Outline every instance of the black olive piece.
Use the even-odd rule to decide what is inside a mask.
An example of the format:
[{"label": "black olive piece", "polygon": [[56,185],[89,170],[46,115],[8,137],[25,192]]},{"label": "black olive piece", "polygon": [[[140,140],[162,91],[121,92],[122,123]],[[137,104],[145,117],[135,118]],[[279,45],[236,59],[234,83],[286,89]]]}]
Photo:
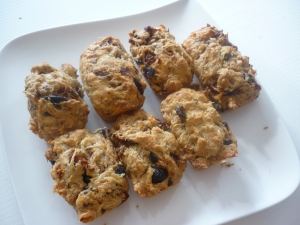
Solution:
[{"label": "black olive piece", "polygon": [[234,90],[232,91],[226,92],[225,91],[223,95],[226,96],[230,96],[239,94],[241,92],[238,90]]},{"label": "black olive piece", "polygon": [[171,186],[173,183],[171,179],[169,179],[168,182],[168,186]]},{"label": "black olive piece", "polygon": [[82,173],[83,181],[83,182],[87,184],[91,181],[89,180],[93,177],[87,175],[85,170],[83,175]]},{"label": "black olive piece", "polygon": [[226,61],[228,61],[231,56],[230,54],[225,54],[224,59]]},{"label": "black olive piece", "polygon": [[186,115],[184,113],[181,109],[183,107],[177,106],[175,109],[177,114],[183,122],[186,118]]},{"label": "black olive piece", "polygon": [[224,145],[228,145],[232,144],[232,141],[230,140],[224,140],[223,143]]},{"label": "black olive piece", "polygon": [[126,173],[125,170],[124,166],[119,164],[115,172],[117,174],[121,174]]},{"label": "black olive piece", "polygon": [[222,122],[228,131],[229,131],[229,127],[227,123],[226,122]]},{"label": "black olive piece", "polygon": [[157,155],[156,155],[152,152],[150,152],[150,159],[153,164],[154,162],[154,164],[158,162],[158,159]]},{"label": "black olive piece", "polygon": [[107,137],[106,128],[99,128],[97,131],[102,134],[106,139]]},{"label": "black olive piece", "polygon": [[156,167],[158,168],[154,168],[154,172],[152,176],[152,182],[153,184],[157,184],[163,182],[168,176],[168,170],[164,168],[160,167]]},{"label": "black olive piece", "polygon": [[144,93],[144,89],[143,89],[141,84],[137,78],[133,78],[133,80],[135,84],[135,85],[137,88],[140,94],[143,95]]},{"label": "black olive piece", "polygon": [[137,57],[133,57],[134,61],[138,64],[144,64],[142,60],[140,59],[135,58]]},{"label": "black olive piece", "polygon": [[45,96],[44,99],[49,100],[50,98],[51,103],[59,103],[64,101],[68,101],[70,99],[65,97],[53,95],[48,95],[50,96]]},{"label": "black olive piece", "polygon": [[52,160],[49,162],[53,165],[56,163],[54,162],[56,161]]},{"label": "black olive piece", "polygon": [[143,72],[144,72],[144,75],[149,78],[152,78],[154,76],[155,72],[152,68],[146,67]]},{"label": "black olive piece", "polygon": [[219,109],[219,105],[215,103],[212,104],[215,109],[218,110]]}]

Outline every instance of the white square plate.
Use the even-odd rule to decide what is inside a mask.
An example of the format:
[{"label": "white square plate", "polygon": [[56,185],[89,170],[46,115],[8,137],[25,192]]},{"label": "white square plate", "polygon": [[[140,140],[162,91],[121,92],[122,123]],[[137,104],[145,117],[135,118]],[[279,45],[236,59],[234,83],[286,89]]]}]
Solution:
[{"label": "white square plate", "polygon": [[[27,100],[23,93],[25,76],[29,74],[31,67],[44,61],[55,67],[59,67],[63,63],[68,62],[78,68],[80,55],[86,46],[95,41],[101,36],[113,35],[119,39],[129,51],[128,34],[132,29],[142,29],[147,25],[156,26],[161,23],[166,25],[176,37],[176,41],[180,43],[193,31],[209,23],[216,26],[215,22],[197,2],[192,1],[180,1],[152,11],[128,17],[56,28],[33,33],[17,38],[5,46],[0,53],[0,125],[0,137],[5,153],[11,179],[17,199],[25,224],[61,225],[70,224],[81,224],[77,219],[76,212],[58,195],[52,193],[53,181],[50,176],[49,172],[51,165],[47,164],[44,154],[47,144],[31,132],[28,125],[29,115],[27,108]],[[152,198],[141,198],[130,189],[130,197],[124,204],[100,217],[90,224],[186,224],[215,224],[224,223],[251,214],[275,204],[283,200],[293,192],[299,183],[299,164],[296,150],[284,125],[278,115],[264,88],[259,98],[237,110],[222,114],[223,120],[228,122],[238,140],[239,157],[229,160],[235,165],[229,168],[223,168],[219,165],[215,165],[205,171],[198,171],[188,166],[180,183],[174,187]],[[144,109],[160,119],[160,100],[148,86],[145,92],[146,98]],[[89,100],[85,97],[91,109],[87,128],[93,130],[105,126],[111,127],[111,124],[104,123],[91,106]],[[263,128],[268,125],[268,129]]]}]

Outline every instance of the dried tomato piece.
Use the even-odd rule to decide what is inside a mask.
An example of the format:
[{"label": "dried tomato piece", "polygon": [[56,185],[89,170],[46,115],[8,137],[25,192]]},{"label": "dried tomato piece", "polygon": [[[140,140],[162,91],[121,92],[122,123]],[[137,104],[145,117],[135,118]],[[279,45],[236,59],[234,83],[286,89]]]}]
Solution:
[{"label": "dried tomato piece", "polygon": [[120,71],[121,74],[123,75],[127,75],[127,76],[131,75],[130,69],[128,68],[122,68]]},{"label": "dried tomato piece", "polygon": [[177,106],[175,109],[175,110],[177,114],[180,118],[183,123],[186,119],[186,116],[184,112],[182,110],[182,106]]},{"label": "dried tomato piece", "polygon": [[94,72],[95,75],[100,76],[107,76],[106,71],[105,70],[102,70]]},{"label": "dried tomato piece", "polygon": [[156,59],[154,54],[149,52],[148,51],[145,55],[145,59],[146,63],[150,63],[148,64],[155,62]]}]

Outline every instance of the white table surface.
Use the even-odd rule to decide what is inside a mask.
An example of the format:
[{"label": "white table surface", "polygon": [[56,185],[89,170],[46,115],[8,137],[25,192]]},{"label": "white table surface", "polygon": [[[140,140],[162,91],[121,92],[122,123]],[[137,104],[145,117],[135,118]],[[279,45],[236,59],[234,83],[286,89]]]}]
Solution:
[{"label": "white table surface", "polygon": [[[201,4],[224,31],[229,33],[229,38],[231,42],[238,46],[243,55],[250,56],[250,62],[258,72],[258,78],[272,100],[284,122],[293,140],[299,155],[300,151],[300,29],[300,0],[254,0],[250,1],[242,0],[198,0]],[[62,1],[54,0],[46,2],[35,0],[0,0],[0,50],[9,42],[19,36],[36,31],[54,27],[125,16],[150,10],[174,1],[174,0],[153,1],[123,0],[85,0],[66,0]],[[258,213],[227,223],[227,225],[251,225],[255,224],[290,225],[300,224],[300,188],[298,187],[294,193],[282,202]],[[0,225],[13,224],[24,224],[15,197],[7,170],[3,150],[0,143]],[[272,69],[266,74],[260,74],[258,66],[263,63],[268,63]]]}]

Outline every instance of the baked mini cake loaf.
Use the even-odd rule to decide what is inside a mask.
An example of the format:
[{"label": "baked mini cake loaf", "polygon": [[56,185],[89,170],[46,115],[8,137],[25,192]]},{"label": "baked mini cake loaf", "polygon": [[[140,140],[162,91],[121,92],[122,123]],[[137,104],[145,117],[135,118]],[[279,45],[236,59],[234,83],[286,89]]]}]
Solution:
[{"label": "baked mini cake loaf", "polygon": [[143,95],[146,84],[135,67],[131,56],[126,51],[118,39],[109,36],[99,38],[99,40],[93,43],[86,48],[80,58],[80,68],[81,78],[88,96],[93,106],[101,118],[106,121],[114,121],[120,113],[138,109],[143,105],[145,98]]},{"label": "baked mini cake loaf", "polygon": [[130,114],[122,114],[114,124],[110,132],[110,138],[115,146],[121,161],[124,166],[128,176],[133,185],[134,191],[142,197],[148,197],[153,196],[175,185],[181,178],[186,167],[186,160],[182,150],[179,147],[174,135],[170,132],[168,126],[143,110],[132,111]]},{"label": "baked mini cake loaf", "polygon": [[222,122],[219,114],[213,106],[213,105],[201,91],[197,91],[190,89],[184,88],[168,96],[161,104],[161,112],[165,121],[177,139],[181,148],[185,151],[187,159],[191,162],[194,167],[198,169],[203,169],[207,168],[213,164],[223,161],[229,158],[237,156],[238,152],[237,147],[237,142],[226,122]]},{"label": "baked mini cake loaf", "polygon": [[261,87],[257,82],[255,78],[256,72],[249,63],[249,57],[241,55],[237,47],[231,44],[228,40],[228,36],[221,31],[209,25],[203,28],[199,30],[191,33],[189,37],[183,42],[183,46],[193,59],[195,72],[200,81],[201,85],[205,88],[205,93],[208,98],[215,103],[215,107],[223,111],[231,109],[235,109],[257,98],[259,95]]},{"label": "baked mini cake loaf", "polygon": [[51,146],[46,151],[45,157],[52,163],[51,175],[54,181],[54,192],[62,196],[77,211],[79,220],[85,223],[90,222],[121,204],[129,197],[128,193],[129,185],[123,165],[119,161],[112,144],[106,134],[106,129],[99,129],[93,133],[84,129],[80,129],[61,136],[50,142]]},{"label": "baked mini cake loaf", "polygon": [[41,138],[47,141],[55,138],[65,133],[78,129],[84,128],[88,119],[89,110],[87,105],[83,99],[84,94],[81,84],[78,82],[75,68],[69,64],[63,64],[58,70],[45,62],[40,65],[32,67],[30,75],[25,78],[25,94],[28,99],[28,109],[31,115],[30,124],[30,129]]},{"label": "baked mini cake loaf", "polygon": [[129,33],[130,50],[137,64],[153,90],[157,94],[161,96],[166,95],[190,84],[193,78],[193,63],[191,58],[181,46],[176,42],[174,37],[164,25],[160,25],[156,28],[154,28],[149,26],[140,31],[134,30]]}]

